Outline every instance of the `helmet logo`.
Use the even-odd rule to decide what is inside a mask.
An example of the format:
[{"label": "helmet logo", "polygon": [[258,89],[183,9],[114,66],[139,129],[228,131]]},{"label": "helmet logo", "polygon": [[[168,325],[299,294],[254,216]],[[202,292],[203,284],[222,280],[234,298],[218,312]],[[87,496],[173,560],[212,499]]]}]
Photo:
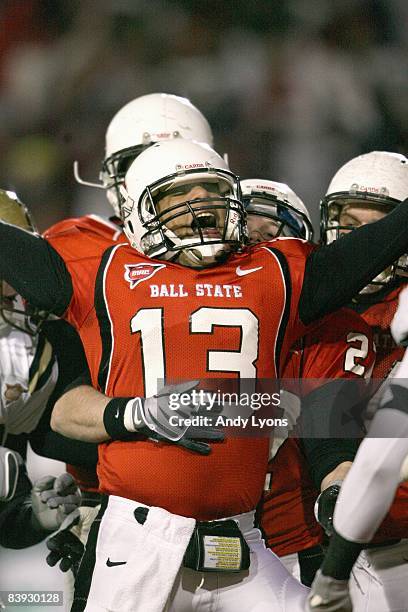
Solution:
[{"label": "helmet logo", "polygon": [[140,264],[125,264],[125,272],[124,277],[126,281],[130,283],[130,289],[134,289],[138,284],[150,278],[157,272],[161,269],[166,267],[165,264],[158,264],[142,263]]},{"label": "helmet logo", "polygon": [[182,172],[186,170],[191,170],[200,168],[204,168],[207,169],[211,167],[209,163],[207,161],[205,164],[203,163],[177,164],[176,165],[176,170],[178,173]]},{"label": "helmet logo", "polygon": [[389,191],[385,186],[378,188],[379,187],[360,185],[357,183],[353,183],[350,188],[350,193],[355,193],[360,192],[371,193],[380,195],[385,196],[389,196]]},{"label": "helmet logo", "polygon": [[156,140],[168,140],[172,135],[172,133],[168,132],[163,132],[161,133],[155,133],[151,134],[152,138]]},{"label": "helmet logo", "polygon": [[276,192],[276,189],[270,186],[266,185],[257,185],[256,184],[255,189],[258,189],[268,191]]}]

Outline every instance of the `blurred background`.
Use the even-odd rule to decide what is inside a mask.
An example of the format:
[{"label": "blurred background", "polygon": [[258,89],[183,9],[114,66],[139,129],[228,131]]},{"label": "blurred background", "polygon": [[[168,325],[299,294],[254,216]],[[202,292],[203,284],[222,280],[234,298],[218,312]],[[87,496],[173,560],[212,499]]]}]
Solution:
[{"label": "blurred background", "polygon": [[[79,160],[83,177],[96,180],[104,154],[104,133],[111,118],[122,105],[137,96],[156,91],[187,96],[207,117],[214,130],[217,151],[229,154],[231,168],[243,177],[266,178],[287,182],[305,201],[318,228],[318,204],[334,171],[351,157],[373,149],[407,152],[408,100],[408,3],[404,0],[222,0],[0,0],[0,187],[15,190],[32,209],[41,230],[65,217],[92,212],[109,215],[111,211],[102,192],[76,185],[72,172],[73,160]],[[24,551],[0,551],[1,588],[64,588],[60,570],[46,568],[44,544]],[[29,464],[32,477],[63,471],[63,464],[45,463],[31,456]]]},{"label": "blurred background", "polygon": [[72,161],[78,158],[84,178],[96,179],[104,152],[104,132],[111,118],[122,105],[134,97],[151,92],[166,92],[187,96],[207,117],[214,130],[217,151],[229,153],[231,168],[243,177],[261,177],[288,182],[305,201],[317,226],[319,200],[337,167],[354,155],[374,149],[407,152],[408,98],[408,3],[404,0],[312,0],[258,0],[251,2],[240,0],[69,0],[2,0],[0,7],[0,186],[16,190],[32,208],[41,230],[63,217],[92,212],[110,214],[103,193],[77,185],[72,177]]}]

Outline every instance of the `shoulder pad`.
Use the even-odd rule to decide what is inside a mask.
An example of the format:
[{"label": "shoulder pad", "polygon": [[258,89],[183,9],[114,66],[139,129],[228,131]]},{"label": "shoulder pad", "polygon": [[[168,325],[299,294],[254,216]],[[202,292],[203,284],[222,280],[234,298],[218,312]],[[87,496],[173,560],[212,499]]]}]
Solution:
[{"label": "shoulder pad", "polygon": [[19,453],[16,452],[4,447],[0,447],[0,502],[6,502],[11,500],[15,494],[20,470],[20,468],[23,464],[23,460]]}]

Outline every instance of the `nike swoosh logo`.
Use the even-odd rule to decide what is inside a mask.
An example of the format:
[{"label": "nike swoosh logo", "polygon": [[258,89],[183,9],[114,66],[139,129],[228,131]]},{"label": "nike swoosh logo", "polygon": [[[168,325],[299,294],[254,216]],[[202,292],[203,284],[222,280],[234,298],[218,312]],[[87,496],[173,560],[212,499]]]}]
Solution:
[{"label": "nike swoosh logo", "polygon": [[244,271],[239,265],[236,269],[236,274],[239,276],[244,276],[251,273],[255,272],[262,269],[264,267],[262,266],[250,269],[245,269]]},{"label": "nike swoosh logo", "polygon": [[126,561],[122,562],[113,562],[108,558],[106,562],[106,564],[108,567],[112,567],[126,564],[127,563]]}]

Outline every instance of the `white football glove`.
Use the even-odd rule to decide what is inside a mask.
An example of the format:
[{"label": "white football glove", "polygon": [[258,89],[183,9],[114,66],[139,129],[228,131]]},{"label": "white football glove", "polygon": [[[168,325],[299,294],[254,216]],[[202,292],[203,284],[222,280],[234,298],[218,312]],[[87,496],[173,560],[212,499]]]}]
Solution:
[{"label": "white football glove", "polygon": [[81,494],[73,477],[69,473],[64,473],[58,477],[48,476],[44,477],[35,482],[31,494],[31,498],[33,514],[42,529],[52,532],[58,529],[66,517],[77,508],[79,507],[81,500]]},{"label": "white football glove", "polygon": [[305,612],[352,612],[353,607],[349,591],[348,581],[339,580],[323,575],[319,569],[312,584],[310,592],[308,596],[305,608]]},{"label": "white football glove", "polygon": [[11,500],[15,493],[21,466],[23,465],[23,460],[19,453],[4,447],[0,447],[0,502],[6,502]]}]

